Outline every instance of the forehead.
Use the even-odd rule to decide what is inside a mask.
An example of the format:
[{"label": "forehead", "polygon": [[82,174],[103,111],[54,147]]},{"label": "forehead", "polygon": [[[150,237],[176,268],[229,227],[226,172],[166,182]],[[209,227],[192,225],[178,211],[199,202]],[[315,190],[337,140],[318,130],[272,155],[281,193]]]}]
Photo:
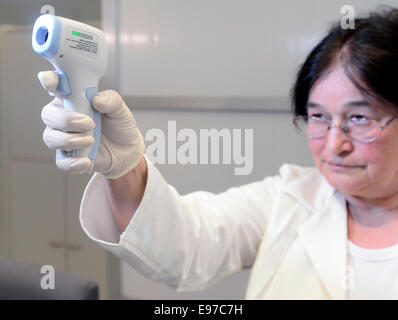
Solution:
[{"label": "forehead", "polygon": [[[349,100],[337,108],[342,110],[343,111],[348,111],[354,109],[364,109],[368,111],[379,112],[373,108],[367,101],[363,100]],[[313,102],[312,103],[311,101],[307,103],[307,110],[316,109],[324,109],[328,110],[329,108],[319,103]]]},{"label": "forehead", "polygon": [[310,91],[306,109],[309,110],[320,109],[327,112],[334,113],[343,113],[350,112],[351,110],[371,113],[377,116],[383,117],[391,114],[391,110],[383,109],[377,102],[369,102],[369,100],[365,98],[361,92],[351,81],[346,74],[342,66],[339,65],[332,69],[322,77],[315,82]]},{"label": "forehead", "polygon": [[342,66],[338,66],[316,81],[310,91],[308,100],[309,104],[318,104],[329,108],[334,107],[341,107],[351,101],[363,101],[365,100],[360,92],[346,75]]}]

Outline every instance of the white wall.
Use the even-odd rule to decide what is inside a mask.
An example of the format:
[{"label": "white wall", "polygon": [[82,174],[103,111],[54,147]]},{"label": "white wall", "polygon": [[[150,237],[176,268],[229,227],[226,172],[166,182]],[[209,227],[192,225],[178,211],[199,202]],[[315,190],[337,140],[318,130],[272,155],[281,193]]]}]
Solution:
[{"label": "white wall", "polygon": [[[298,1],[288,0],[269,1],[259,0],[216,0],[187,1],[179,0],[160,1],[156,0],[119,0],[116,10],[119,46],[119,89],[123,95],[168,97],[173,96],[206,97],[258,97],[287,96],[299,65],[315,44],[325,33],[331,21],[340,21],[342,16],[340,11],[343,5],[349,4],[355,8],[357,15],[368,9],[374,9],[378,3],[398,4],[396,0],[383,1],[367,0],[355,0],[351,1],[339,0],[329,1],[307,0]],[[103,19],[110,19],[108,10]]]}]

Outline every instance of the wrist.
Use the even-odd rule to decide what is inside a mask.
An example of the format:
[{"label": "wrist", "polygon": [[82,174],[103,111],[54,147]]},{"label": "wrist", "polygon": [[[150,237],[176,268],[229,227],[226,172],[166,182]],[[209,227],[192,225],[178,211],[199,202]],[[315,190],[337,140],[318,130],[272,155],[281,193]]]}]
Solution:
[{"label": "wrist", "polygon": [[144,155],[141,159],[136,167],[117,179],[107,179],[107,191],[114,216],[119,228],[122,232],[125,230],[138,207],[143,197],[145,191],[147,179],[147,165]]}]

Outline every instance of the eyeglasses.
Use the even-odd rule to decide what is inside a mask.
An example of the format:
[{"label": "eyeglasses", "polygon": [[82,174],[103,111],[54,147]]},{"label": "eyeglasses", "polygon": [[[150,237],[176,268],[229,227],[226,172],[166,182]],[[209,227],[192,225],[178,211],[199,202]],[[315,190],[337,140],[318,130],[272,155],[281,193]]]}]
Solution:
[{"label": "eyeglasses", "polygon": [[332,120],[321,114],[316,114],[309,116],[298,116],[293,119],[294,125],[300,129],[310,139],[320,139],[325,137],[330,129],[334,127],[340,127],[344,133],[353,140],[358,142],[367,143],[375,141],[378,137],[383,129],[385,129],[391,122],[397,118],[397,116],[390,119],[383,125],[376,121],[365,116],[359,115],[344,119],[339,126],[335,125]]}]

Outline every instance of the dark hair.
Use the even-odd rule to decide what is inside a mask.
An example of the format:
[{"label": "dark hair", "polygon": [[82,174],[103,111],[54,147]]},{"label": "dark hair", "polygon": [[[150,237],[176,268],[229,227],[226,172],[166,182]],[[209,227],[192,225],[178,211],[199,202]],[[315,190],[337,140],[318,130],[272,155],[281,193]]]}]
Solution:
[{"label": "dark hair", "polygon": [[333,67],[339,61],[342,65],[346,74],[353,83],[369,101],[381,103],[381,107],[385,107],[387,111],[398,113],[398,9],[390,7],[380,12],[372,12],[366,18],[355,19],[355,29],[343,29],[340,25],[340,21],[332,26],[327,34],[311,52],[298,72],[296,82],[291,92],[293,110],[295,115],[307,115],[306,107],[310,91],[315,82]]}]

